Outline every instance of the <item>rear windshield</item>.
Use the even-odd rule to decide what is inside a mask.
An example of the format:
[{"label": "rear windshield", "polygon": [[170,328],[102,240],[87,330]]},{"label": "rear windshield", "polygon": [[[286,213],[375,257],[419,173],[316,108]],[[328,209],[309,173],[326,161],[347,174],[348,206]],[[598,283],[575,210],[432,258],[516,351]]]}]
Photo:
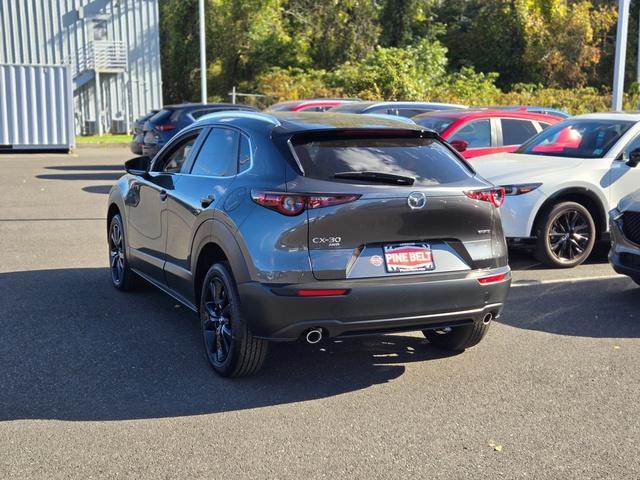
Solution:
[{"label": "rear windshield", "polygon": [[413,120],[416,124],[435,131],[440,134],[445,130],[457,119],[448,117],[424,116],[426,117],[414,117]]},{"label": "rear windshield", "polygon": [[465,180],[473,174],[450,150],[437,140],[429,138],[370,138],[326,139],[298,143],[294,141],[294,149],[306,176],[317,179],[355,183],[367,183],[363,180],[345,179],[335,179],[336,174],[352,172],[372,172],[404,176],[414,178],[416,184],[438,185],[452,183]]},{"label": "rear windshield", "polygon": [[169,109],[162,109],[150,118],[149,121],[156,123],[158,123],[163,122],[169,118],[174,111],[175,110]]}]

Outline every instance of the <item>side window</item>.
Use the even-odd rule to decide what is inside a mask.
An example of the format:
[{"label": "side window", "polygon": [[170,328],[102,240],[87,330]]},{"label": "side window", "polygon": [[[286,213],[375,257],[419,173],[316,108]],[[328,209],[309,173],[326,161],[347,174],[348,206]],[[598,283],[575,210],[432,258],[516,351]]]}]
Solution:
[{"label": "side window", "polygon": [[637,149],[640,149],[640,135],[638,135],[625,146],[622,156],[624,161],[628,160],[631,152]]},{"label": "side window", "polygon": [[178,173],[187,159],[198,137],[199,131],[183,139],[178,142],[175,148],[172,149],[157,162],[153,167],[153,171],[157,172],[172,173]]},{"label": "side window", "polygon": [[491,127],[489,118],[480,120],[471,121],[456,132],[449,140],[449,142],[456,140],[461,140],[468,143],[468,148],[485,148],[491,146]]},{"label": "side window", "polygon": [[389,115],[397,115],[397,109],[393,108],[389,108],[388,106],[377,106],[379,107],[374,107],[367,110],[366,111],[365,113],[388,114]]},{"label": "side window", "polygon": [[204,143],[198,154],[190,174],[208,176],[231,176],[236,175],[238,166],[237,166],[239,135],[237,131],[225,128],[212,128],[204,142]]},{"label": "side window", "polygon": [[399,116],[410,118],[420,114],[432,111],[433,110],[425,109],[404,109],[402,108],[397,110]]},{"label": "side window", "polygon": [[551,124],[544,122],[540,122],[539,120],[538,124],[540,125],[542,131],[543,130],[544,130],[551,126]]},{"label": "side window", "polygon": [[251,167],[252,159],[251,145],[249,139],[244,135],[240,135],[240,141],[238,159],[238,173],[241,173],[247,170]]},{"label": "side window", "polygon": [[538,133],[538,132],[533,122],[527,120],[523,120],[502,118],[501,120],[502,129],[503,145],[520,145]]}]

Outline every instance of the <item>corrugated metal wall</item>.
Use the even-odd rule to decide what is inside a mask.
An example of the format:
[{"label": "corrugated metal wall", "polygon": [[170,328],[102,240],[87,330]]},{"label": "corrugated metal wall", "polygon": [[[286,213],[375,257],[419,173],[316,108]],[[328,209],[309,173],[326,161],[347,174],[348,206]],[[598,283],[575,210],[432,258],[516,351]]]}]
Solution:
[{"label": "corrugated metal wall", "polygon": [[70,66],[6,65],[0,64],[0,148],[25,149],[43,148],[68,150],[75,145],[74,116],[72,109],[72,86]]},{"label": "corrugated metal wall", "polygon": [[[162,88],[159,43],[158,0],[0,0],[0,63],[21,64],[64,64],[81,65],[81,54],[93,39],[93,23],[97,17],[106,28],[106,39],[110,41],[124,41],[127,47],[128,67],[125,73],[100,75],[102,120],[105,126],[110,126],[112,119],[124,118],[128,112],[130,122],[152,109],[162,107]],[[78,74],[74,79],[74,87],[76,130],[80,131],[87,121],[96,121],[95,81],[79,82]]]}]

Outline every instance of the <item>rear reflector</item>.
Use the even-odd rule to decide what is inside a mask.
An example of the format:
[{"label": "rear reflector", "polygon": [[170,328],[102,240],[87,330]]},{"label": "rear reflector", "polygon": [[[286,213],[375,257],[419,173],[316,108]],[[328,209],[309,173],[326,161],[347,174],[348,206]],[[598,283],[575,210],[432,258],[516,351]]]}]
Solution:
[{"label": "rear reflector", "polygon": [[301,290],[297,290],[296,293],[297,296],[308,297],[337,296],[340,296],[348,294],[348,289],[303,289]]},{"label": "rear reflector", "polygon": [[478,282],[483,285],[486,284],[497,283],[505,280],[505,279],[507,275],[506,273],[501,273],[503,274],[498,274],[485,277],[482,277],[478,278]]}]

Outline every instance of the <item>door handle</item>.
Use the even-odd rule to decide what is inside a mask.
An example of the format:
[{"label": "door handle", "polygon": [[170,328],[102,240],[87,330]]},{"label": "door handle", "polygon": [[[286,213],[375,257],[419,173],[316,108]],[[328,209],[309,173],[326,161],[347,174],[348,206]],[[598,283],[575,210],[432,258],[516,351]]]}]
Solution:
[{"label": "door handle", "polygon": [[201,198],[201,204],[202,208],[206,208],[212,203],[215,201],[215,196],[211,194],[205,197]]},{"label": "door handle", "polygon": [[166,190],[161,190],[159,194],[160,198],[160,200],[164,202],[168,197],[168,192],[167,194]]}]

